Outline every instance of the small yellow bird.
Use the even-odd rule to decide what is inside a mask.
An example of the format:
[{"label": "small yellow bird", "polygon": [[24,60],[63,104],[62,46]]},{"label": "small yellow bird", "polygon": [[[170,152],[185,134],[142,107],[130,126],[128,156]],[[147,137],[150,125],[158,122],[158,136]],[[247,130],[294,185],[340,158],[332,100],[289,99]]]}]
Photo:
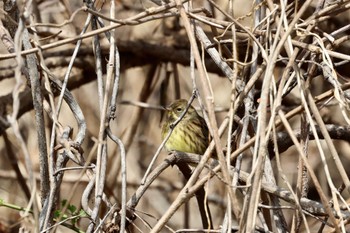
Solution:
[{"label": "small yellow bird", "polygon": [[[174,129],[170,137],[164,146],[167,151],[178,151],[203,155],[207,148],[209,144],[209,133],[208,128],[205,121],[197,112],[191,105],[188,110],[184,116]],[[178,119],[187,106],[187,101],[183,99],[179,99],[170,104],[166,109],[166,119],[162,126],[161,136],[163,141],[170,129],[170,125]]]}]

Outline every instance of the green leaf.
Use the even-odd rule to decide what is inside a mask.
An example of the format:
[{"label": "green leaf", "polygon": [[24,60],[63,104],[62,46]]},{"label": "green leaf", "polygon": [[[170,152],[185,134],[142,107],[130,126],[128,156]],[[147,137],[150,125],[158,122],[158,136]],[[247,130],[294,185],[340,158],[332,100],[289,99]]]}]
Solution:
[{"label": "green leaf", "polygon": [[59,218],[62,213],[61,210],[56,210],[54,213],[54,218]]},{"label": "green leaf", "polygon": [[61,205],[64,206],[67,204],[67,200],[65,199],[61,201]]},{"label": "green leaf", "polygon": [[77,207],[73,205],[68,205],[68,208],[67,208],[73,215],[77,209]]},{"label": "green leaf", "polygon": [[89,216],[82,208],[79,212],[79,216],[82,217],[89,217]]}]

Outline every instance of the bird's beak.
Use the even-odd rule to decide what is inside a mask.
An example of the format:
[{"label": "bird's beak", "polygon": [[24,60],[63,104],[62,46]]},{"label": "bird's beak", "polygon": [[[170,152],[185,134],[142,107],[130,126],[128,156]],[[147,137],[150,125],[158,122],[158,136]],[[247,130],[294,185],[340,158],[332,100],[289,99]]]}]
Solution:
[{"label": "bird's beak", "polygon": [[163,107],[161,108],[165,111],[169,111],[171,109],[168,107]]}]

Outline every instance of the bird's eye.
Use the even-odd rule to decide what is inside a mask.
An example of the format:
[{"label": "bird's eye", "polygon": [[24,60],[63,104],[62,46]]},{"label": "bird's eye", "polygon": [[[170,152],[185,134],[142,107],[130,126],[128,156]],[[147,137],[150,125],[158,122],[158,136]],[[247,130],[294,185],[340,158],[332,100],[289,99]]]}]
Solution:
[{"label": "bird's eye", "polygon": [[177,108],[177,110],[176,108],[177,112],[182,112],[182,108]]}]

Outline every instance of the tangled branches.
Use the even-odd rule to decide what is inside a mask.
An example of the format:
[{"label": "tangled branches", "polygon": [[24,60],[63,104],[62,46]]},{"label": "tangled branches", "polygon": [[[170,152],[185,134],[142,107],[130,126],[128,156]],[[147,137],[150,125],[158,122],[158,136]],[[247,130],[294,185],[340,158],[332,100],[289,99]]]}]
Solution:
[{"label": "tangled branches", "polygon": [[[10,168],[2,165],[0,172],[2,205],[6,218],[1,218],[0,226],[9,231],[12,222],[21,222],[14,227],[43,232],[69,228],[75,231],[98,232],[164,232],[205,232],[252,232],[256,231],[271,232],[348,232],[350,181],[348,177],[350,129],[349,107],[350,99],[348,77],[350,72],[349,23],[350,1],[215,1],[211,0],[125,1],[80,1],[26,1],[22,4],[16,1],[4,0],[0,32],[2,44],[0,56],[0,133],[3,139],[0,147],[7,158],[2,158],[2,164],[11,164]],[[163,107],[176,98],[195,98],[208,126],[212,140],[204,155],[196,155],[175,151],[166,156],[162,149],[159,124],[162,119]],[[23,212],[21,221],[9,214],[11,208]],[[9,194],[18,188],[24,192],[13,197]],[[187,164],[199,164],[190,168]]]}]

